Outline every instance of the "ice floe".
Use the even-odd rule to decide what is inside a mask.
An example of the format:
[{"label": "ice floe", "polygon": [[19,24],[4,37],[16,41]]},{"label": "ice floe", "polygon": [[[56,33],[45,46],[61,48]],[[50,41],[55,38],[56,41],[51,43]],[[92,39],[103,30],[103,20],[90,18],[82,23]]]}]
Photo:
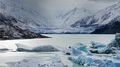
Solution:
[{"label": "ice floe", "polygon": [[92,41],[91,44],[92,45],[88,48],[83,44],[82,43],[78,43],[72,46],[71,46],[68,48],[66,48],[70,50],[64,50],[64,53],[67,54],[68,54],[69,51],[69,55],[68,59],[73,62],[77,64],[81,65],[85,67],[120,67],[120,34],[116,34],[115,38],[112,42],[107,45]]},{"label": "ice floe", "polygon": [[51,52],[60,51],[58,49],[50,45],[39,46],[35,47],[31,47],[24,45],[20,44],[16,44],[17,48],[17,51],[22,52]]}]

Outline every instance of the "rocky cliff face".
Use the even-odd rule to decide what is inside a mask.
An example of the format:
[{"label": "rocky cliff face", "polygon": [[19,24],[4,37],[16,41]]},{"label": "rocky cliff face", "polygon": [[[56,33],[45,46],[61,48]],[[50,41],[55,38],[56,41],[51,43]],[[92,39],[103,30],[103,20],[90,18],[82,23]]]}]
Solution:
[{"label": "rocky cliff face", "polygon": [[18,23],[17,25],[18,21],[17,23],[16,19],[11,16],[7,16],[1,13],[0,14],[0,38],[1,40],[10,39],[15,39],[26,38],[24,39],[31,38],[42,38],[46,36],[43,36],[37,33],[32,32],[26,29],[26,30],[19,27]]}]

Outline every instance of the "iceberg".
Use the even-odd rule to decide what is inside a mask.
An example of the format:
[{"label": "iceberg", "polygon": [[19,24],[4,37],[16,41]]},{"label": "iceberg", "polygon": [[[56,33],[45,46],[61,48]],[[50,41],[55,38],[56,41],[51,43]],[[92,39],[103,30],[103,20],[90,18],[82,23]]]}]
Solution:
[{"label": "iceberg", "polygon": [[90,56],[88,55],[84,55],[80,54],[79,56],[72,55],[69,57],[68,58],[69,60],[73,62],[83,66],[86,67],[119,67],[120,65],[120,59],[119,61],[120,57],[119,56],[115,56],[115,58],[113,55],[107,56],[109,55],[94,55]]},{"label": "iceberg", "polygon": [[77,43],[71,47],[74,47],[72,49],[72,53],[73,55],[86,54],[91,54],[91,53],[88,49],[87,51],[87,47],[83,44],[81,43]]},{"label": "iceberg", "polygon": [[93,41],[91,42],[92,46],[90,47],[94,48],[98,48],[107,47],[105,46],[107,45],[96,42]]},{"label": "iceberg", "polygon": [[120,33],[117,33],[114,40],[112,41],[107,45],[106,45],[92,41],[91,43],[92,45],[89,50],[91,50],[89,51],[93,53],[104,54],[111,54],[112,53],[113,54],[120,53]]},{"label": "iceberg", "polygon": [[76,56],[80,54],[84,54],[93,55],[91,53],[84,44],[80,43],[78,43],[74,44],[73,46],[71,46],[63,51],[65,54],[70,55],[76,55]]},{"label": "iceberg", "polygon": [[24,45],[20,44],[16,44],[17,48],[17,51],[22,52],[51,52],[60,51],[58,49],[50,45],[39,46],[35,47],[31,47]]},{"label": "iceberg", "polygon": [[84,44],[78,43],[76,44],[71,47],[72,48],[71,52],[72,50],[72,54],[68,57],[69,60],[73,62],[83,66],[86,67],[120,67],[120,34],[116,34],[115,38],[112,42],[107,45],[106,45],[92,41],[91,43],[92,45],[89,49],[89,50],[85,47],[87,46],[82,45]]},{"label": "iceberg", "polygon": [[69,48],[66,48],[62,50],[63,53],[67,55],[71,55],[72,54],[72,50],[70,46]]},{"label": "iceberg", "polygon": [[88,67],[116,67],[114,63],[113,62],[109,60],[105,60],[101,61],[102,60],[95,60],[91,63],[87,63],[83,66]]},{"label": "iceberg", "polygon": [[5,48],[0,48],[0,52],[6,52],[10,50],[11,49]]},{"label": "iceberg", "polygon": [[119,60],[120,60],[120,54],[118,54],[113,58]]}]

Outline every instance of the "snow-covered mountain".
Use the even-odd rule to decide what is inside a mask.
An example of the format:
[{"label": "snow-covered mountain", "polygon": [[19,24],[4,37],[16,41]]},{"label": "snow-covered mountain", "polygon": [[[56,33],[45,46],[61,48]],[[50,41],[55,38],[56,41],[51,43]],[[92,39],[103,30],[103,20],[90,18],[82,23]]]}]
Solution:
[{"label": "snow-covered mountain", "polygon": [[[92,33],[116,33],[120,32],[118,29],[120,28],[119,23],[120,25],[119,21],[120,23],[120,12],[119,14],[120,10],[120,2],[116,4],[115,4],[104,9],[99,11],[95,14],[91,16],[86,17],[86,18],[81,19],[71,26],[74,27],[83,27],[90,26],[94,28],[95,30],[96,31],[92,30],[95,31]],[[97,27],[97,31],[96,29]]]},{"label": "snow-covered mountain", "polygon": [[81,18],[81,19],[87,16],[89,16],[93,14],[94,13],[90,13],[92,12],[87,9],[83,8],[76,7],[70,10],[65,12],[59,11],[55,11],[55,14],[52,15],[53,22],[52,22],[54,27],[46,28],[47,29],[44,28],[40,30],[42,30],[41,33],[64,33],[62,34],[69,33],[85,33],[86,31],[87,30],[89,29],[84,29],[86,30],[84,31],[83,29],[76,28],[72,28],[71,25]]},{"label": "snow-covered mountain", "polygon": [[[0,12],[3,14],[14,17],[18,23],[16,23],[20,26],[19,27],[25,30],[27,30],[25,29],[29,30],[33,32],[40,33],[61,33],[70,32],[74,32],[73,29],[70,28],[70,26],[80,18],[87,17],[85,16],[91,15],[91,12],[88,10],[84,8],[78,8],[76,7],[67,12],[58,13],[54,15],[54,13],[52,16],[48,16],[51,14],[47,14],[47,12],[43,10],[42,11],[43,6],[39,6],[39,1],[37,0],[36,1],[32,0],[28,1],[29,0],[8,0],[10,1],[6,0],[0,0]],[[77,29],[76,31],[78,31]]]},{"label": "snow-covered mountain", "polygon": [[83,18],[87,16],[90,16],[92,13],[88,10],[84,8],[80,8],[76,7],[75,8],[63,14],[59,14],[58,19],[62,21],[63,25],[62,23],[62,26],[67,27],[69,27],[74,23],[81,18]]},{"label": "snow-covered mountain", "polygon": [[[41,10],[34,8],[37,6],[32,5],[30,1],[24,0],[0,0],[0,12],[7,15],[15,17],[18,22],[19,20],[19,25],[20,23],[23,27],[22,28],[24,27],[24,29],[29,29],[31,31],[36,32],[40,29],[37,28],[51,27],[52,26],[41,13],[40,15],[40,12],[45,12],[43,11],[39,11]],[[32,1],[34,0],[30,0]],[[34,3],[33,1],[32,3]]]}]

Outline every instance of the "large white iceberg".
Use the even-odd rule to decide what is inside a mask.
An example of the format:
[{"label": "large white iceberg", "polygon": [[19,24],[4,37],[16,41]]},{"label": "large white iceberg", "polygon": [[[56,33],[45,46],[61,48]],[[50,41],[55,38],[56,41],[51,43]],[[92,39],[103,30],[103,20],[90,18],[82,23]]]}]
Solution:
[{"label": "large white iceberg", "polygon": [[16,44],[17,48],[17,51],[22,52],[49,52],[60,51],[58,49],[50,45],[39,46],[35,47],[31,47],[24,45],[20,44]]}]

